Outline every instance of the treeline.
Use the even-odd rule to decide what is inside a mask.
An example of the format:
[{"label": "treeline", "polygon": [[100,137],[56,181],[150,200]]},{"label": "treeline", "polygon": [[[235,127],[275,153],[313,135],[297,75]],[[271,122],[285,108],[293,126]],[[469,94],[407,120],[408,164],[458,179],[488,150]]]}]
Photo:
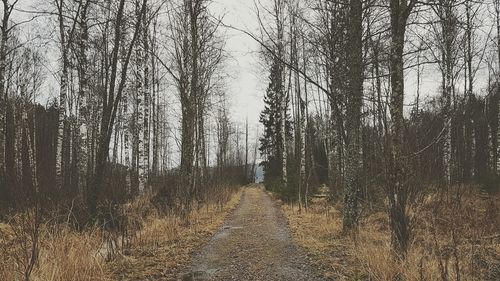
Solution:
[{"label": "treeline", "polygon": [[[495,159],[496,151],[495,147],[498,141],[497,133],[499,93],[495,84],[486,97],[473,95],[466,101],[462,100],[456,102],[450,126],[452,131],[452,144],[451,157],[453,161],[452,177],[454,184],[466,183],[480,186],[484,191],[493,192],[498,191],[498,187]],[[419,186],[442,185],[444,172],[443,157],[443,151],[439,144],[442,137],[445,120],[442,115],[439,98],[434,98],[421,104],[418,112],[413,108],[406,119],[406,138],[405,142],[412,153],[408,155],[408,161],[415,169],[411,172]],[[367,119],[362,128],[362,154],[363,172],[360,176],[364,187],[363,196],[370,197],[373,192],[384,185],[387,180],[384,176],[386,171],[383,147],[384,138],[379,134],[377,120]],[[328,162],[324,139],[312,137],[312,158],[316,160],[315,167],[311,172],[310,185],[316,187],[322,184],[336,186],[335,182],[329,182],[328,171]],[[315,136],[321,136],[321,128],[326,126],[320,116],[314,114],[310,119],[308,131]],[[331,196],[336,197],[340,196],[339,190],[332,190]],[[290,196],[296,196],[297,189],[290,190]]]},{"label": "treeline", "polygon": [[331,199],[343,202],[343,228],[345,233],[357,232],[362,211],[375,204],[387,209],[392,248],[397,257],[404,259],[410,245],[414,210],[425,195],[435,191],[448,193],[448,198],[459,198],[456,186],[478,186],[484,191],[495,192],[499,190],[500,146],[499,131],[500,1],[419,1],[409,0],[373,1],[324,1],[274,0],[256,6],[260,33],[242,30],[261,44],[263,61],[269,70],[268,85],[264,101],[266,105],[260,116],[265,131],[260,143],[267,188],[277,192],[287,200],[296,200],[301,208],[307,208],[308,201],[319,185],[328,185]]},{"label": "treeline", "polygon": [[[153,0],[130,1],[58,0],[37,3],[31,7],[21,7],[18,1],[2,0],[3,8],[0,49],[0,199],[3,213],[36,206],[75,205],[88,214],[87,220],[78,223],[85,224],[101,214],[109,203],[121,203],[137,195],[152,192],[168,207],[183,213],[189,212],[192,207],[205,201],[207,196],[230,191],[230,186],[246,183],[253,177],[250,164],[255,153],[248,141],[249,129],[229,119],[224,70],[226,55],[224,49],[225,39],[216,15],[210,13],[210,0],[159,1]],[[50,74],[47,65],[55,64],[55,71]],[[52,56],[58,56],[54,63]]]}]

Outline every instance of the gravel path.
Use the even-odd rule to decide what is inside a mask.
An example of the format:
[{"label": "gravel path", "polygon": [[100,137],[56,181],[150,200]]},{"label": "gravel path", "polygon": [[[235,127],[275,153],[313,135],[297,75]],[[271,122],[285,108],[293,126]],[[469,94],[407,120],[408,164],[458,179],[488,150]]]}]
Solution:
[{"label": "gravel path", "polygon": [[224,225],[214,236],[209,243],[200,250],[195,256],[190,271],[179,279],[184,281],[195,280],[289,280],[297,281],[304,280],[319,280],[313,270],[308,264],[306,256],[293,244],[288,226],[281,212],[260,186],[245,189],[240,205],[229,218]]}]

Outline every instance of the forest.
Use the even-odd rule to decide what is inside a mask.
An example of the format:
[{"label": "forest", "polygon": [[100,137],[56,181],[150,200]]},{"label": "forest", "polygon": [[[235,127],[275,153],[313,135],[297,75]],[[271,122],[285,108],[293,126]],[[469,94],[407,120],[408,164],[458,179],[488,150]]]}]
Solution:
[{"label": "forest", "polygon": [[[252,25],[229,23],[216,0],[1,0],[0,88],[0,280],[178,280],[181,271],[217,266],[217,275],[206,269],[207,278],[186,280],[264,280],[500,280],[500,0],[266,0],[242,1],[253,19]],[[251,38],[258,47],[252,54],[258,62],[263,107],[247,105],[259,118],[259,125],[231,110],[237,96],[228,85],[234,82],[229,64],[237,55],[228,50],[229,33]],[[248,254],[234,254],[231,268],[243,268],[236,273],[211,260],[201,249],[218,249],[219,243],[231,249],[255,243],[274,250],[276,257],[257,247]],[[271,277],[263,271],[267,263],[244,276],[243,263],[256,259],[306,270]],[[287,252],[288,247],[261,242],[281,231],[289,233],[284,243],[307,252]],[[212,242],[226,229],[232,236],[225,242]],[[261,168],[265,174],[262,185],[254,183]],[[299,265],[287,255],[304,261]]]},{"label": "forest", "polygon": [[[402,0],[380,1],[274,1],[257,12],[261,32],[259,36],[243,31],[257,40],[264,50],[264,58],[269,66],[269,82],[265,96],[265,107],[260,116],[265,131],[260,140],[260,149],[264,162],[266,188],[275,192],[286,202],[296,202],[298,213],[308,212],[308,206],[320,186],[326,187],[329,202],[340,217],[340,235],[351,236],[355,244],[374,240],[367,231],[374,215],[383,215],[384,239],[376,242],[389,244],[389,254],[382,259],[395,259],[397,263],[371,261],[369,255],[381,256],[378,248],[360,259],[374,280],[498,280],[498,262],[487,265],[494,269],[483,275],[475,262],[474,251],[463,248],[486,247],[491,258],[498,261],[498,204],[500,149],[499,131],[500,1],[462,1],[444,0],[428,1]],[[310,221],[296,214],[292,206],[291,211],[299,229],[319,218],[313,216]],[[313,225],[314,230],[296,230],[302,234],[317,238],[321,227]],[[419,259],[416,273],[406,270],[408,259]],[[329,206],[321,206],[319,213],[331,210]],[[368,237],[359,236],[363,229]]]}]

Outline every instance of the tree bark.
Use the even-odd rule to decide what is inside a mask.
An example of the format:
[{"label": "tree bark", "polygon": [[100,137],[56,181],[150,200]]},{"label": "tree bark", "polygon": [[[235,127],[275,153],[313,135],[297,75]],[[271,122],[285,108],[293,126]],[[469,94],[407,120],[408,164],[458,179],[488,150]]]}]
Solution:
[{"label": "tree bark", "polygon": [[348,52],[350,64],[349,69],[349,84],[348,89],[349,93],[347,109],[346,127],[347,135],[347,144],[344,193],[343,220],[343,228],[344,232],[348,232],[353,231],[357,227],[359,215],[358,199],[360,190],[360,172],[362,171],[361,160],[361,115],[363,92],[363,78],[362,33],[362,19],[363,9],[361,0],[351,0],[349,13],[350,23],[348,36],[350,51]]},{"label": "tree bark", "polygon": [[6,131],[7,93],[5,83],[7,60],[7,44],[9,36],[9,25],[10,17],[13,7],[8,0],[2,0],[3,6],[3,12],[1,29],[0,48],[0,194],[6,197],[8,196],[8,189],[5,181],[6,177],[6,157],[8,153],[6,153]]},{"label": "tree bark", "polygon": [[[497,37],[497,54],[498,64],[499,70],[500,68],[500,2],[499,0],[495,0],[494,4],[495,4],[496,21]],[[497,149],[496,147],[497,153],[497,158],[496,169],[497,175],[500,175],[500,101],[498,104],[498,118],[497,139]],[[500,94],[500,70],[498,71],[497,84],[497,94]]]},{"label": "tree bark", "polygon": [[404,43],[407,21],[415,2],[411,0],[408,4],[408,0],[391,0],[390,5],[391,31],[390,68],[391,86],[391,92],[389,109],[392,117],[391,130],[392,135],[390,147],[392,156],[390,165],[388,194],[389,204],[389,215],[391,234],[391,244],[394,251],[400,258],[405,258],[408,249],[410,234],[409,220],[406,207],[408,198],[408,191],[405,183],[406,173],[403,144],[404,136],[404,117],[403,113],[404,109],[404,64],[403,59]]},{"label": "tree bark", "polygon": [[83,0],[85,3],[81,11],[79,25],[80,23],[79,58],[79,63],[78,67],[79,75],[79,99],[80,103],[79,108],[78,124],[79,130],[79,144],[78,167],[79,185],[79,195],[83,196],[87,189],[88,181],[91,176],[91,172],[89,169],[89,158],[88,156],[90,147],[88,138],[89,112],[89,105],[88,101],[89,95],[89,78],[87,73],[88,67],[88,57],[87,53],[89,36],[88,32],[87,17],[87,11],[91,1]]},{"label": "tree bark", "polygon": [[68,85],[68,73],[69,69],[68,48],[69,47],[66,41],[66,34],[64,17],[63,12],[64,4],[64,0],[57,0],[56,5],[57,5],[58,13],[59,28],[60,38],[61,54],[62,68],[60,76],[60,88],[58,108],[58,126],[56,146],[56,167],[55,171],[56,175],[56,188],[61,191],[63,184],[63,149],[64,133],[66,109]]},{"label": "tree bark", "polygon": [[138,173],[139,184],[138,186],[140,194],[144,193],[148,181],[149,161],[149,105],[150,99],[149,84],[149,43],[146,13],[142,13],[141,7],[137,7],[137,18],[142,17],[141,32],[141,44],[136,44],[136,59],[138,68],[137,75],[137,101],[138,105],[137,116],[137,131],[139,139],[138,146],[138,158],[139,156]]}]

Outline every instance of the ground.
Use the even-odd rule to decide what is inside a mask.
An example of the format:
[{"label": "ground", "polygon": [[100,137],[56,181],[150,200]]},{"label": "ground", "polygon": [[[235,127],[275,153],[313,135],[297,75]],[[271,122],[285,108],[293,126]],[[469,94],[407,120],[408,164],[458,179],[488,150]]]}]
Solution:
[{"label": "ground", "polygon": [[180,276],[180,280],[293,280],[297,281],[304,280],[320,280],[319,273],[310,266],[306,255],[293,243],[288,225],[281,210],[275,203],[263,190],[261,186],[256,186],[245,190],[239,206],[228,219],[223,226],[212,238],[209,243],[200,249],[195,255],[191,266],[188,271]]}]

